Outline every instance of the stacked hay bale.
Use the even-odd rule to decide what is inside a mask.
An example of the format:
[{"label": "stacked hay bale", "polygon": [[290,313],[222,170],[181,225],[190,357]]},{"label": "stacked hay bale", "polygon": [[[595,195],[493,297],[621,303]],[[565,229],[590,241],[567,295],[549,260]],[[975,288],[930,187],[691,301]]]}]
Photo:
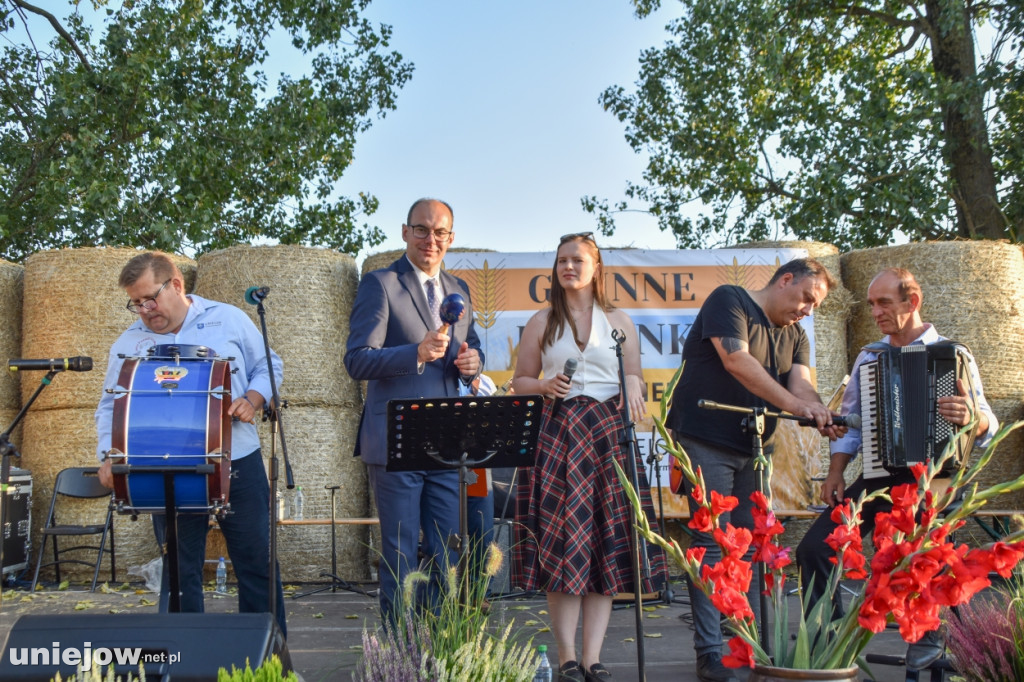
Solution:
[{"label": "stacked hay bale", "polygon": [[[807,241],[761,241],[738,245],[742,248],[782,248],[805,249],[810,257],[822,263],[836,281],[836,285],[813,315],[815,376],[817,389],[825,402],[840,387],[847,372],[846,326],[854,296],[842,284],[839,249],[831,244]],[[829,456],[828,442],[814,429],[798,426],[794,422],[780,420],[776,438],[772,487],[776,509],[802,509],[819,501],[819,485],[815,479],[827,473]],[[796,520],[787,524],[786,544],[795,544],[806,532],[810,521]]]},{"label": "stacked hay bale", "polygon": [[[94,359],[94,370],[85,373],[67,372],[61,374],[40,394],[25,417],[22,444],[22,465],[33,473],[33,548],[41,545],[39,529],[45,520],[57,472],[71,466],[97,466],[94,413],[100,398],[110,345],[136,318],[125,309],[127,298],[117,282],[121,269],[138,251],[130,249],[67,249],[35,253],[26,260],[24,275],[24,295],[21,356],[40,358],[88,355]],[[120,580],[129,566],[145,563],[159,554],[148,518],[133,523],[128,516],[119,516],[115,523],[116,549]],[[72,512],[69,523],[86,523],[97,517],[101,523],[105,509],[97,500],[67,501],[63,506]],[[36,372],[22,376],[22,401],[28,400],[44,373]],[[189,259],[174,257],[186,278],[186,286],[194,279],[194,263]],[[91,578],[91,571],[85,567],[69,567],[71,578]]]},{"label": "stacked hay bale", "polygon": [[[303,486],[305,519],[330,519],[329,485],[341,485],[337,498],[337,517],[365,517],[369,513],[365,467],[352,456],[362,405],[358,385],[349,376],[343,364],[349,319],[358,282],[358,272],[352,257],[333,251],[299,246],[238,246],[202,255],[198,260],[196,294],[240,306],[260,326],[257,307],[245,304],[244,295],[250,286],[268,286],[271,292],[264,302],[270,346],[284,361],[284,378],[278,394],[287,404],[280,421],[296,484]],[[279,528],[278,547],[283,579],[295,581],[314,581],[331,565],[330,525],[284,525]],[[350,581],[368,577],[366,526],[338,526],[338,573]],[[295,494],[287,490],[281,441],[275,444],[280,473],[278,486],[289,503]],[[270,425],[261,424],[263,457],[271,456]]]},{"label": "stacked hay bale", "polygon": [[[879,270],[889,267],[903,267],[913,272],[923,290],[922,319],[935,325],[940,334],[966,344],[972,351],[978,364],[987,399],[1002,424],[1011,423],[1024,417],[1024,258],[1019,245],[990,241],[956,241],[912,244],[855,251],[841,257],[844,282],[861,300],[865,297],[868,285]],[[1018,430],[1004,441],[984,473],[982,483],[986,485],[1011,479],[1024,472],[1024,433]],[[881,336],[866,306],[858,306],[851,318],[848,346],[851,364],[862,345],[878,340]],[[992,507],[1021,509],[1024,495],[1017,493],[995,503]]]},{"label": "stacked hay bale", "polygon": [[[0,260],[0,316],[5,322],[0,331],[0,361],[21,356],[21,339],[24,266]],[[0,374],[0,430],[5,429],[11,424],[21,408],[21,398],[19,373],[6,371],[6,366]],[[21,443],[21,429],[19,425],[10,436],[10,441],[17,445]],[[14,459],[13,465],[18,467],[19,461]]]}]

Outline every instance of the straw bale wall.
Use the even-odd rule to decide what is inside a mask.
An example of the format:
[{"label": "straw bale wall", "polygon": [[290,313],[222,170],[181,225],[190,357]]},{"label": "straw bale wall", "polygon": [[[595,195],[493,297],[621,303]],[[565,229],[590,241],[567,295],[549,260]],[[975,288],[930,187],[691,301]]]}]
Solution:
[{"label": "straw bale wall", "polygon": [[[352,455],[362,408],[342,406],[289,406],[284,412],[283,423],[295,483],[303,487],[305,519],[330,519],[331,513],[329,486],[339,485],[335,500],[337,518],[360,518],[369,516],[368,485],[365,465]],[[330,525],[281,525],[279,529],[278,546],[282,575],[286,581],[320,581],[319,575],[331,566]],[[368,578],[367,525],[337,525],[337,557],[339,576],[347,580],[363,580]],[[287,490],[283,459],[278,445],[280,472],[279,489],[283,492],[289,517],[295,492]],[[260,426],[264,455],[269,470],[270,435],[268,423]]]},{"label": "straw bale wall", "polygon": [[[342,485],[337,495],[337,517],[364,517],[369,514],[365,467],[352,456],[362,405],[358,385],[349,377],[343,363],[349,320],[358,282],[358,272],[352,257],[334,251],[298,246],[238,246],[201,255],[198,261],[196,293],[204,297],[234,303],[247,312],[259,328],[257,308],[244,302],[244,292],[251,286],[269,286],[270,292],[264,303],[270,345],[282,358],[285,375],[278,392],[287,406],[281,413],[281,425],[296,485],[303,486],[305,519],[330,519],[329,485]],[[278,546],[283,578],[287,581],[319,580],[319,574],[331,566],[330,526],[283,526],[279,529]],[[367,576],[366,526],[341,526],[337,527],[339,574],[348,579],[363,579]],[[283,492],[289,516],[295,491],[287,491],[280,439],[275,445],[279,466],[278,489]],[[271,446],[269,424],[260,424],[263,456],[269,461]]]},{"label": "straw bale wall", "polygon": [[[22,357],[38,358],[89,356],[94,360],[93,371],[58,376],[33,405],[32,410],[96,407],[100,397],[110,346],[137,317],[126,310],[127,297],[117,283],[120,272],[129,259],[141,252],[133,249],[90,248],[43,251],[30,256],[25,264],[22,340]],[[194,267],[192,261],[183,257],[171,256],[182,270],[188,288],[194,279]],[[34,381],[21,381],[22,401],[27,400],[38,384]]]},{"label": "straw bale wall", "polygon": [[198,260],[196,293],[201,296],[233,304],[243,309],[260,326],[257,307],[245,303],[244,294],[250,286],[269,286],[270,293],[265,300],[266,319],[271,348],[283,358],[285,370],[283,397],[294,405],[335,405],[353,407],[361,405],[357,387],[344,368],[343,360],[350,316],[358,282],[358,270],[352,257],[335,251],[299,246],[250,246],[243,245],[204,254]]},{"label": "straw bale wall", "polygon": [[[879,270],[889,267],[903,267],[913,272],[923,290],[922,319],[935,325],[940,334],[966,344],[971,350],[978,364],[986,396],[1002,424],[1020,419],[1024,390],[1024,255],[1018,245],[989,241],[955,241],[911,244],[854,251],[843,255],[841,259],[844,283],[862,302],[866,297],[867,287]],[[1003,481],[1024,473],[1024,436],[1016,433],[1003,443],[984,475],[986,482]],[[858,305],[851,316],[848,340],[848,354],[851,364],[862,346],[879,339],[880,334],[866,305]],[[1022,508],[1024,496],[1015,495],[997,505]]]},{"label": "straw bale wall", "polygon": [[[32,522],[32,546],[36,551],[41,543],[40,528],[45,521],[57,472],[69,466],[97,466],[94,412],[100,398],[110,345],[136,318],[124,308],[127,298],[117,282],[122,267],[140,251],[132,249],[87,248],[46,251],[33,254],[25,262],[21,357],[43,358],[77,356],[92,356],[94,363],[92,372],[63,372],[40,395],[24,418],[21,466],[32,472],[33,485]],[[126,567],[152,559],[158,552],[148,518],[133,524],[128,517],[118,517],[115,523],[118,576],[124,580]],[[73,512],[68,522],[87,522],[94,509],[104,507],[102,500],[80,501],[67,507]],[[172,254],[190,287],[196,275],[192,260]],[[21,381],[22,400],[27,400],[44,374],[34,371],[31,381]],[[66,572],[74,579],[91,578],[91,570],[71,565]],[[75,314],[68,314],[67,301],[75,301]]]},{"label": "straw bale wall", "polygon": [[[5,321],[0,330],[0,360],[21,357],[21,339],[24,266],[0,260],[0,317]],[[22,404],[19,383],[19,373],[6,371],[6,364],[4,371],[0,372],[0,409],[12,408],[18,410]],[[3,430],[10,422],[9,420],[0,426]]]}]

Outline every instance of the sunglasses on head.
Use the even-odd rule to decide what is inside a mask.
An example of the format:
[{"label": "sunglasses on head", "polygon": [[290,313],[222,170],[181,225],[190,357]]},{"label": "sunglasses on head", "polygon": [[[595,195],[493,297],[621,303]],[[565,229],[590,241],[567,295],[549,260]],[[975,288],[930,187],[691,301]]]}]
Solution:
[{"label": "sunglasses on head", "polygon": [[566,234],[560,237],[560,243],[579,238],[580,239],[585,239],[589,240],[593,242],[594,240],[592,231],[588,231],[586,232],[582,232]]}]

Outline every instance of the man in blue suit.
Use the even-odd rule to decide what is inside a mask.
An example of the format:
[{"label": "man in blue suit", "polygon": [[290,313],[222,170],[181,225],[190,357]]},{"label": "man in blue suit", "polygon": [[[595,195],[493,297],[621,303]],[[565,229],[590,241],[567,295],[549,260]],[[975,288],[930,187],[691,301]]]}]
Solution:
[{"label": "man in blue suit", "polygon": [[[447,539],[458,532],[458,474],[456,470],[388,472],[386,413],[388,400],[459,395],[459,384],[469,385],[482,370],[483,356],[474,326],[468,284],[440,270],[442,261],[453,239],[453,211],[447,203],[433,199],[418,199],[411,207],[401,235],[407,245],[406,254],[386,268],[367,273],[361,280],[352,312],[345,364],[352,378],[369,382],[355,452],[366,464],[379,515],[382,539],[379,595],[382,614],[391,623],[402,608],[397,590],[416,561],[421,527],[423,531],[423,552],[443,567],[455,562],[454,552],[447,547]],[[440,333],[439,302],[452,292],[461,294],[467,303],[464,315],[445,333]]]}]

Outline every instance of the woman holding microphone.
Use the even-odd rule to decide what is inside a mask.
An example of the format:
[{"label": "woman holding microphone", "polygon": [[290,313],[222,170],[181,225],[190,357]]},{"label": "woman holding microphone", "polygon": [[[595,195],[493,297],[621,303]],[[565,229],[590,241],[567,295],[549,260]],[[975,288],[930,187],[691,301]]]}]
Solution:
[{"label": "woman holding microphone", "polygon": [[[631,450],[623,441],[621,410],[626,402],[633,422],[646,414],[638,335],[630,316],[607,303],[601,254],[590,232],[562,236],[552,272],[549,307],[536,313],[525,325],[512,384],[517,395],[541,394],[554,399],[545,406],[534,467],[520,475],[516,493],[516,532],[511,569],[525,590],[546,590],[550,617],[559,657],[559,680],[570,682],[598,682],[612,679],[599,660],[615,593],[634,591],[631,534],[633,511],[615,472],[614,460],[626,471]],[[642,460],[636,459],[641,498],[653,528],[656,523]],[[621,393],[613,330],[624,333],[625,396]],[[649,576],[663,574],[663,553],[650,550],[651,568],[642,590],[655,591]],[[581,659],[576,654],[575,636],[581,609],[584,615]]]}]

